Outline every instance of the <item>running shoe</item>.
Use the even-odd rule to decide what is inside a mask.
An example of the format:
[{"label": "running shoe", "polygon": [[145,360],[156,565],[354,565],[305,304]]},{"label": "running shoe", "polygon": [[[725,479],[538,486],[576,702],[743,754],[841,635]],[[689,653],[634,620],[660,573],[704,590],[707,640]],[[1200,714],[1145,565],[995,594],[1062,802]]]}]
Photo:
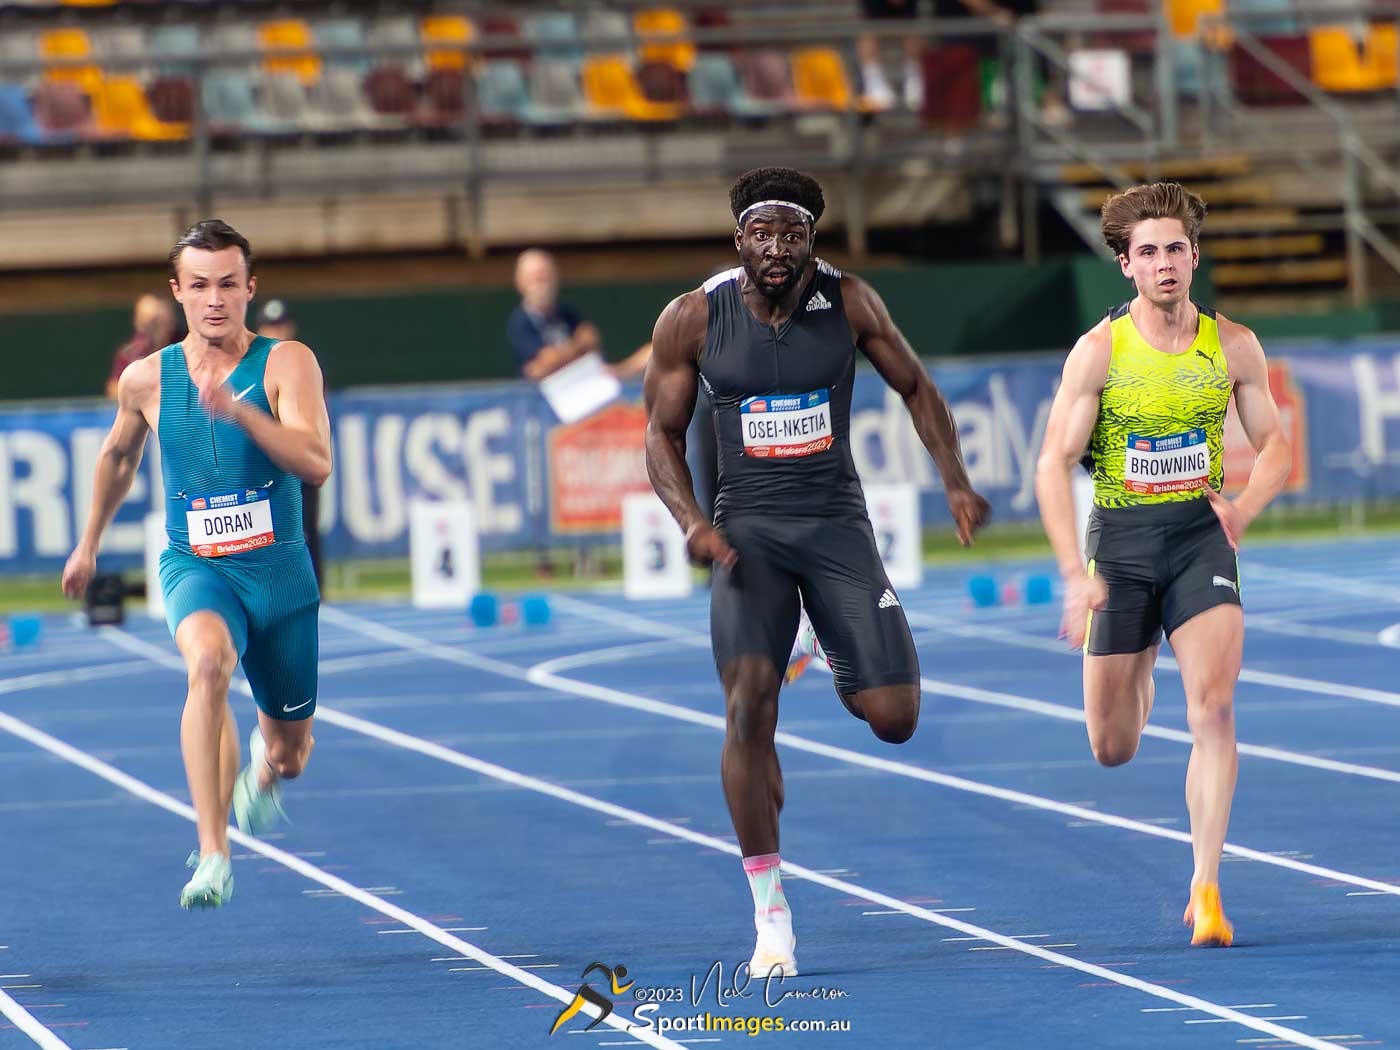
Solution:
[{"label": "running shoe", "polygon": [[1194,927],[1191,942],[1193,946],[1212,947],[1229,947],[1233,941],[1233,927],[1224,917],[1218,884],[1212,883],[1193,884],[1189,903],[1183,917],[1183,922]]},{"label": "running shoe", "polygon": [[238,827],[246,834],[262,835],[287,818],[281,803],[281,787],[276,780],[266,792],[258,787],[257,773],[266,761],[266,746],[259,728],[255,724],[249,739],[249,762],[239,774],[234,786],[233,808]]},{"label": "running shoe", "polygon": [[791,684],[804,673],[818,653],[820,648],[812,624],[804,609],[802,613],[789,661],[784,674],[784,684]]},{"label": "running shoe", "polygon": [[190,853],[185,866],[194,869],[194,874],[182,889],[180,896],[180,906],[186,910],[216,908],[229,901],[233,894],[234,884],[229,857],[217,851],[201,856],[197,850]]},{"label": "running shoe", "polygon": [[754,916],[757,935],[755,948],[749,963],[750,974],[756,979],[795,977],[798,973],[795,957],[796,939],[792,929],[791,913],[784,909],[763,916]]}]

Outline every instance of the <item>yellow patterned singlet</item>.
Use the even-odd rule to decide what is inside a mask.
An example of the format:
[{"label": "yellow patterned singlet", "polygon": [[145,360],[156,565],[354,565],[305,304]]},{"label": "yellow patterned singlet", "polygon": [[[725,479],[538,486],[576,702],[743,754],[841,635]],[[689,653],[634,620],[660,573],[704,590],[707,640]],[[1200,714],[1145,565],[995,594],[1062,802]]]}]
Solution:
[{"label": "yellow patterned singlet", "polygon": [[1100,414],[1091,436],[1086,461],[1095,482],[1094,504],[1103,507],[1123,507],[1183,501],[1203,497],[1207,487],[1220,490],[1223,478],[1223,428],[1232,387],[1213,309],[1200,306],[1197,336],[1185,353],[1169,354],[1155,349],[1139,334],[1126,303],[1109,313],[1112,342],[1111,360],[1101,397]]}]

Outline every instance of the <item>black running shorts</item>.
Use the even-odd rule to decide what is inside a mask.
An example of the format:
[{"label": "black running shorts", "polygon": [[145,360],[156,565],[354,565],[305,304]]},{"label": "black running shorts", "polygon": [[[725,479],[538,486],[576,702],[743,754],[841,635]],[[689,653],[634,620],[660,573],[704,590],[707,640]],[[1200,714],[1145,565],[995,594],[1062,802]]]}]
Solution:
[{"label": "black running shorts", "polygon": [[1104,579],[1108,587],[1107,607],[1091,614],[1084,652],[1089,655],[1137,653],[1159,642],[1165,630],[1168,637],[1185,622],[1217,605],[1241,605],[1237,559],[1206,497],[1187,501],[1118,508],[1094,507],[1085,541],[1090,573]]},{"label": "black running shorts", "polygon": [[733,570],[715,568],[711,595],[711,636],[716,665],[720,672],[741,655],[766,656],[780,677],[786,668],[799,621],[800,603],[805,606],[835,677],[838,691],[843,695],[878,686],[918,683],[920,670],[910,630],[897,595],[887,580],[869,521],[864,516],[841,519],[741,515],[726,518],[717,528],[739,557]]}]

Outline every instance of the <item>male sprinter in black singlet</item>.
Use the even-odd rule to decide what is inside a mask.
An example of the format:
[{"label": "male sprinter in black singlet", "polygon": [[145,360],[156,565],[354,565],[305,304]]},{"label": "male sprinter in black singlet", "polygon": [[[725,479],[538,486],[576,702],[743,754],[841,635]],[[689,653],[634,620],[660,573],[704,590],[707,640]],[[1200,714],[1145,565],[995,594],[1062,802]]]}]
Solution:
[{"label": "male sprinter in black singlet", "polygon": [[[865,282],[813,257],[814,228],[825,207],[821,188],[811,177],[787,168],[761,168],[742,175],[730,192],[741,264],[669,303],[656,324],[645,388],[648,421],[646,451],[650,480],[684,531],[692,559],[716,566],[711,599],[711,642],[726,697],[727,730],[721,765],[725,792],[754,899],[757,943],[749,966],[756,977],[796,974],[791,915],[780,884],[778,819],[785,792],[774,744],[780,686],[797,628],[800,606],[805,605],[846,707],[886,742],[901,743],[915,732],[920,704],[918,661],[906,619],[882,567],[847,438],[857,348],[905,400],[919,435],[940,470],[960,541],[967,546],[990,509],[969,484],[951,411],[877,295]],[[685,458],[685,435],[701,381],[712,401],[719,452],[719,483],[713,525],[697,507]]]}]

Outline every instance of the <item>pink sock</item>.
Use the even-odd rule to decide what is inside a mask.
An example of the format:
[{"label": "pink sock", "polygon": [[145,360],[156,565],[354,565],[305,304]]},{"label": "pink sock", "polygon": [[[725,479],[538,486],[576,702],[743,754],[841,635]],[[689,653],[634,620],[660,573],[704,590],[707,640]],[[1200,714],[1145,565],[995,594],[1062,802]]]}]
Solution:
[{"label": "pink sock", "polygon": [[753,897],[757,916],[764,917],[777,912],[787,913],[789,909],[780,881],[780,854],[774,853],[742,858]]}]

